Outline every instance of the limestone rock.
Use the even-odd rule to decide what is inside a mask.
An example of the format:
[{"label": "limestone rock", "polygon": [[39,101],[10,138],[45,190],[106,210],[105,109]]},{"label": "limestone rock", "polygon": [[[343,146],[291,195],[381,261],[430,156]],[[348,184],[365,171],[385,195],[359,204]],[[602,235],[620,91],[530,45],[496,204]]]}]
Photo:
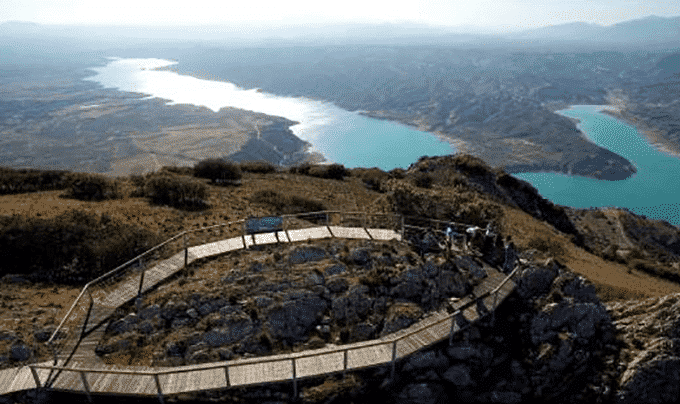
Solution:
[{"label": "limestone rock", "polygon": [[284,340],[288,343],[304,342],[309,338],[309,334],[315,324],[322,316],[328,305],[325,300],[317,296],[314,296],[290,301],[286,301],[281,305],[271,308],[266,315],[266,325],[269,329],[271,336],[275,338]]}]

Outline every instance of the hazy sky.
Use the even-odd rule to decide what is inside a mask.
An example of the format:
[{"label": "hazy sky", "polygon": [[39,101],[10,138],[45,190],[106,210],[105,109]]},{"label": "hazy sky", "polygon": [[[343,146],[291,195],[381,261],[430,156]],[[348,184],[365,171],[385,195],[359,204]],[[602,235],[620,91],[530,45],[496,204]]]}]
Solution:
[{"label": "hazy sky", "polygon": [[16,20],[50,24],[125,25],[219,24],[226,23],[235,25],[246,23],[251,25],[258,22],[264,25],[298,25],[310,23],[320,24],[332,22],[402,22],[409,21],[436,25],[493,27],[506,25],[515,29],[524,29],[575,21],[583,21],[609,25],[622,21],[651,15],[680,16],[680,5],[679,1],[577,0],[400,0],[350,0],[334,1],[312,0],[184,0],[118,0],[108,1],[78,0],[1,0],[0,22]]}]

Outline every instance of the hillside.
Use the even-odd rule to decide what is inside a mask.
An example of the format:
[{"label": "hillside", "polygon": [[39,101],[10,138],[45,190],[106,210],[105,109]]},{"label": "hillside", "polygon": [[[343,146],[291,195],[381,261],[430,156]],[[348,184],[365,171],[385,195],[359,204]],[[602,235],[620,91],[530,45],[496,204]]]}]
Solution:
[{"label": "hillside", "polygon": [[[452,387],[450,398],[496,401],[481,391],[489,383],[509,401],[532,398],[546,401],[565,394],[559,380],[576,389],[562,398],[566,402],[600,395],[610,402],[616,389],[629,401],[642,396],[625,386],[636,386],[656,368],[645,363],[677,363],[674,353],[652,341],[674,338],[679,313],[674,303],[680,290],[678,261],[680,232],[673,226],[618,210],[574,210],[555,205],[540,197],[533,187],[470,156],[424,157],[407,170],[345,169],[337,166],[300,166],[287,169],[247,162],[235,166],[243,173],[239,182],[224,185],[194,176],[196,169],[171,167],[143,176],[110,178],[63,172],[2,170],[0,205],[0,245],[7,264],[2,267],[0,290],[2,297],[0,356],[3,368],[51,359],[43,344],[87,281],[125,261],[108,251],[123,253],[142,250],[182,231],[249,217],[322,210],[385,212],[493,227],[497,244],[512,241],[519,255],[522,272],[518,291],[499,311],[497,324],[482,324],[456,341],[456,350],[437,346],[406,362],[401,369],[404,384],[381,384],[380,369],[355,375],[345,380],[310,380],[304,387],[305,402],[360,402],[380,391],[390,391],[391,402],[427,402]],[[423,238],[408,245],[396,243],[322,242],[301,247],[268,248],[193,264],[189,272],[169,280],[143,302],[146,309],[188,310],[219,298],[234,309],[199,318],[168,329],[163,326],[153,339],[139,339],[143,332],[121,320],[139,311],[132,305],[120,308],[118,329],[100,342],[99,354],[110,363],[160,365],[218,360],[237,355],[268,354],[304,348],[327,342],[338,344],[377,337],[397,318],[416,319],[466,289],[444,291],[436,276],[465,267],[471,275],[476,265],[499,265],[498,250],[474,240],[471,253],[456,252],[450,267],[440,253],[431,252]],[[316,324],[264,336],[256,333],[258,321],[274,317],[266,298],[290,305],[303,300],[324,313],[317,320],[330,327],[327,334],[299,333]],[[220,320],[247,330],[241,337],[257,337],[258,343],[206,351],[204,346],[189,349],[193,334]],[[665,327],[638,332],[629,320],[643,305],[652,322],[663,316]],[[161,184],[167,189],[187,189],[163,201],[153,184]],[[538,329],[542,321],[569,313],[555,329]],[[359,313],[341,320],[333,309],[337,299],[349,305],[344,313]],[[238,396],[247,403],[263,392],[258,389],[244,389]],[[261,307],[239,303],[245,296],[260,295]],[[409,280],[415,275],[424,289],[414,294]],[[269,390],[273,400],[289,388],[276,386]],[[268,289],[287,281],[288,285],[268,296]],[[17,395],[14,402],[32,402],[31,395]],[[588,333],[580,323],[608,331]],[[554,367],[555,361],[566,361],[567,367]],[[376,310],[376,301],[383,301],[384,311]],[[579,309],[589,313],[586,320],[577,314]],[[422,376],[407,382],[409,372]],[[472,280],[457,278],[460,286]],[[586,352],[589,359],[573,359]],[[93,231],[108,237],[90,237]],[[167,344],[177,341],[175,351]],[[371,309],[361,306],[369,300]]]}]

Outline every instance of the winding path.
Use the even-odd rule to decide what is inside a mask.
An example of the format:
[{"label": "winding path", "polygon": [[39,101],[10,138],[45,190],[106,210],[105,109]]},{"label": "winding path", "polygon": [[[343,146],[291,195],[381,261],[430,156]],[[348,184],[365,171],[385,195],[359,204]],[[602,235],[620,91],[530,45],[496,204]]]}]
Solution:
[{"label": "winding path", "polygon": [[[493,311],[514,290],[514,284],[510,278],[517,272],[517,268],[508,276],[484,264],[485,277],[468,296],[450,302],[450,309],[432,313],[424,319],[408,328],[375,340],[338,346],[330,345],[323,348],[301,352],[186,366],[161,368],[105,365],[94,353],[94,348],[103,335],[107,322],[116,308],[145,292],[197,259],[218,255],[252,246],[276,243],[288,243],[332,237],[373,240],[402,240],[404,232],[403,219],[401,232],[391,229],[327,225],[277,231],[252,235],[243,235],[186,248],[138,275],[128,274],[113,284],[106,283],[107,276],[116,270],[89,283],[75,302],[49,342],[58,341],[59,332],[67,333],[60,343],[54,361],[39,363],[0,371],[0,395],[38,388],[84,393],[92,400],[91,394],[120,394],[142,396],[157,396],[162,403],[167,395],[283,381],[291,381],[297,397],[297,380],[307,377],[343,372],[374,366],[390,364],[394,373],[396,361],[454,335]],[[99,289],[94,286],[107,285]]]}]

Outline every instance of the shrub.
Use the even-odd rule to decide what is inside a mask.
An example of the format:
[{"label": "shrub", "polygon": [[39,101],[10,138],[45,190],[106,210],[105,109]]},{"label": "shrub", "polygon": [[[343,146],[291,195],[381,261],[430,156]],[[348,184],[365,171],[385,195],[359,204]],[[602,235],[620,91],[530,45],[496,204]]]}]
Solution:
[{"label": "shrub", "polygon": [[179,208],[193,210],[205,209],[209,206],[205,200],[208,194],[206,185],[200,182],[178,177],[163,175],[156,175],[148,178],[144,185],[144,192],[145,196],[150,197],[153,203],[157,204],[168,205]]},{"label": "shrub", "polygon": [[382,189],[382,183],[388,179],[389,179],[390,175],[381,170],[377,168],[367,169],[359,170],[355,171],[357,176],[362,179],[365,185],[372,190],[380,192]]},{"label": "shrub", "polygon": [[539,236],[535,236],[529,241],[528,246],[529,249],[535,249],[542,252],[547,253],[554,257],[557,257],[565,254],[565,250],[561,243],[555,239]]},{"label": "shrub", "polygon": [[267,204],[275,208],[278,214],[293,214],[307,212],[312,212],[321,211],[326,209],[325,205],[321,202],[296,196],[282,195],[272,190],[264,190],[254,193],[250,198],[251,202]]},{"label": "shrub", "polygon": [[160,171],[174,174],[192,176],[194,175],[194,169],[191,167],[187,167],[167,166],[163,166]]},{"label": "shrub", "polygon": [[389,171],[389,175],[393,178],[398,179],[402,179],[406,177],[406,170],[405,170],[402,168],[396,168]]},{"label": "shrub", "polygon": [[31,192],[61,189],[65,189],[69,187],[73,180],[73,176],[71,172],[63,171],[20,169],[15,169],[0,167],[0,194],[11,194]]},{"label": "shrub", "polygon": [[342,165],[338,164],[332,164],[328,165],[322,164],[316,165],[312,165],[308,163],[304,163],[304,164],[296,166],[290,168],[289,172],[293,174],[306,175],[322,178],[342,180],[349,175],[349,171]]},{"label": "shrub", "polygon": [[414,183],[417,187],[424,188],[431,188],[433,182],[433,178],[431,174],[424,172],[418,172],[411,174],[411,178],[412,178]]},{"label": "shrub", "polygon": [[108,178],[102,175],[90,174],[78,174],[76,179],[71,185],[69,191],[65,194],[69,197],[81,200],[98,201],[108,199],[113,199],[121,197],[119,184],[117,180]]},{"label": "shrub", "polygon": [[0,217],[0,254],[3,258],[0,274],[15,273],[27,275],[34,281],[55,282],[71,284],[82,284],[112,269],[157,244],[159,240],[156,235],[140,227],[121,223],[112,219],[108,215],[96,216],[88,212],[73,210],[49,219],[27,217],[18,215]]},{"label": "shrub", "polygon": [[213,183],[231,181],[236,181],[240,180],[242,176],[240,168],[237,164],[218,159],[208,159],[201,161],[194,166],[194,175],[197,177],[210,179]]},{"label": "shrub", "polygon": [[266,174],[271,173],[276,171],[276,167],[270,163],[263,160],[257,161],[244,161],[240,162],[239,166],[242,171],[246,172]]}]

